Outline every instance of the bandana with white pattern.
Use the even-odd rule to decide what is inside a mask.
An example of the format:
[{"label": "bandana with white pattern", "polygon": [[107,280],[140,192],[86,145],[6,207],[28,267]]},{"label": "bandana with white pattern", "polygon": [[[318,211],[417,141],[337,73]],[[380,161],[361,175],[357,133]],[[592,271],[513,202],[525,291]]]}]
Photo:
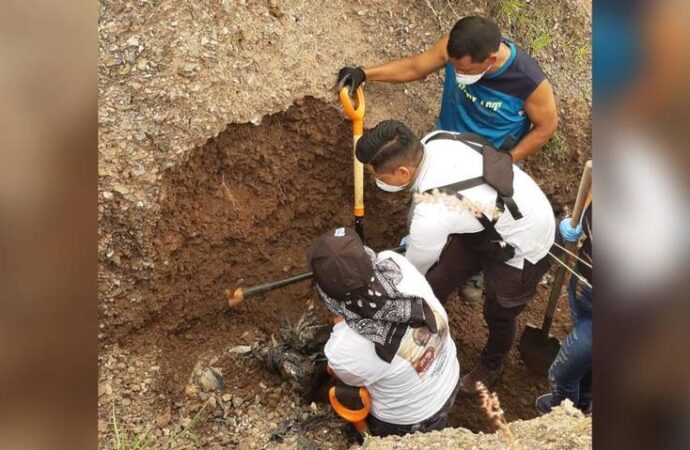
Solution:
[{"label": "bandana with white pattern", "polygon": [[401,269],[392,258],[377,259],[376,253],[365,245],[365,251],[372,261],[374,273],[369,286],[365,289],[350,292],[344,300],[335,299],[329,296],[317,285],[316,287],[326,306],[332,313],[342,316],[349,327],[362,336],[373,342],[378,356],[387,362],[392,361],[409,326],[416,328],[426,325],[433,334],[437,332],[436,322],[432,311],[423,298],[402,293],[397,288],[403,277]]}]

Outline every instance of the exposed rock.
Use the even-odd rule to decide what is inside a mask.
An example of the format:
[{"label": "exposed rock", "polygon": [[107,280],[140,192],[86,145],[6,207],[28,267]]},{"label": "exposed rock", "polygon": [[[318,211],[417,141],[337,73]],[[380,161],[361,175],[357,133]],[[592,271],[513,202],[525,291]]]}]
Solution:
[{"label": "exposed rock", "polygon": [[171,414],[169,408],[165,413],[157,417],[155,421],[156,426],[160,428],[164,428],[165,427],[170,423],[171,419]]}]

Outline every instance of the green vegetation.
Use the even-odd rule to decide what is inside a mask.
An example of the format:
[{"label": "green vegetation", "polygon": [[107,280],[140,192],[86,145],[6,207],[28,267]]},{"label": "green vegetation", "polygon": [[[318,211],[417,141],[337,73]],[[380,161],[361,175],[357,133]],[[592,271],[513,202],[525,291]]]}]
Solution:
[{"label": "green vegetation", "polygon": [[[153,442],[154,437],[150,435],[153,428],[152,424],[143,432],[139,433],[129,432],[125,430],[121,430],[118,421],[115,405],[113,402],[111,418],[111,423],[112,433],[110,446],[103,447],[112,450],[144,450],[150,448]],[[178,442],[178,440],[184,436],[191,438],[197,444],[195,448],[201,448],[201,443],[197,442],[199,438],[190,431],[198,424],[208,404],[208,399],[191,420],[187,426],[177,428],[159,448],[168,449],[173,449]]]},{"label": "green vegetation", "polygon": [[573,54],[578,63],[584,63],[586,59],[591,58],[591,45],[588,43],[577,47],[574,49]]},{"label": "green vegetation", "polygon": [[149,443],[151,427],[147,428],[145,432],[138,434],[130,433],[119,429],[115,405],[113,402],[111,422],[113,434],[111,448],[114,450],[142,450],[146,448]]},{"label": "green vegetation", "polygon": [[531,45],[531,50],[536,53],[540,52],[543,49],[548,46],[552,42],[552,38],[550,34],[540,34],[533,39]]},{"label": "green vegetation", "polygon": [[506,22],[511,25],[523,22],[525,19],[523,12],[527,6],[523,0],[501,0],[496,14],[497,18]]},{"label": "green vegetation", "polygon": [[521,0],[501,0],[498,4],[495,14],[498,19],[506,29],[511,30],[515,38],[520,42],[532,53],[538,53],[547,48],[553,41],[552,28],[549,21],[549,10],[544,8],[538,8]]},{"label": "green vegetation", "polygon": [[570,154],[570,149],[567,144],[566,140],[562,134],[557,131],[547,144],[544,147],[542,151],[545,157],[550,158],[561,159]]}]

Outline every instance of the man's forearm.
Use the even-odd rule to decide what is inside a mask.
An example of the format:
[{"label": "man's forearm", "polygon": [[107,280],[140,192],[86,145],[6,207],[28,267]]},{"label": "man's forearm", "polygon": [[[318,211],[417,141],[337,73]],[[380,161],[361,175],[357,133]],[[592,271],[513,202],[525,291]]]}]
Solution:
[{"label": "man's forearm", "polygon": [[521,161],[534,154],[542,147],[544,146],[553,135],[555,130],[548,130],[538,127],[533,127],[524,138],[520,140],[516,146],[510,151],[514,162]]},{"label": "man's forearm", "polygon": [[369,68],[365,68],[366,80],[369,81],[378,81],[396,83],[401,83],[419,80],[424,77],[418,73],[412,60],[412,58],[403,58]]}]

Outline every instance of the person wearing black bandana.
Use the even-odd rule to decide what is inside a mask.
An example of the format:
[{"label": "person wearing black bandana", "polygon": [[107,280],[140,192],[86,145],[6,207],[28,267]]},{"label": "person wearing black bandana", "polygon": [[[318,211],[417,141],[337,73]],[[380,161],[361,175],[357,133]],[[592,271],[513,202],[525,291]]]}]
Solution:
[{"label": "person wearing black bandana", "polygon": [[446,426],[448,413],[454,402],[458,389],[460,369],[455,346],[450,333],[447,314],[423,276],[403,256],[391,251],[376,253],[364,245],[353,229],[338,228],[327,232],[315,239],[308,251],[308,259],[316,281],[316,289],[328,310],[332,313],[335,325],[325,348],[329,371],[345,384],[366,387],[371,397],[371,410],[367,422],[372,434],[381,436],[442,429]]}]

